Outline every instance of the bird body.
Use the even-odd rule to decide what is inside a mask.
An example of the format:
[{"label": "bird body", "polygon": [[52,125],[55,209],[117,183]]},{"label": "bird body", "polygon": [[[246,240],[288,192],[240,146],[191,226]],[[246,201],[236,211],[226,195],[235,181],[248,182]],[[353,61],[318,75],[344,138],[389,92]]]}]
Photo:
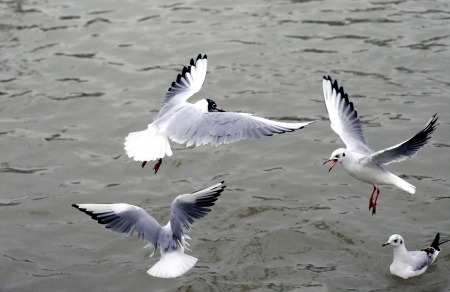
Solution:
[{"label": "bird body", "polygon": [[255,139],[279,133],[291,132],[300,129],[313,122],[297,123],[284,123],[258,117],[248,113],[226,112],[218,107],[212,99],[203,99],[193,104],[186,102],[188,98],[200,90],[205,80],[207,61],[207,56],[199,55],[195,61],[191,59],[190,66],[184,67],[182,72],[172,84],[167,93],[162,107],[146,130],[131,133],[125,138],[124,149],[129,157],[142,162],[141,166],[144,167],[147,161],[159,160],[153,169],[157,172],[164,156],[172,156],[169,140],[189,147],[193,145],[197,146],[209,144],[216,146],[230,143],[245,139]]},{"label": "bird body", "polygon": [[120,233],[124,233],[130,236],[136,231],[138,239],[150,242],[146,247],[152,246],[154,250],[151,257],[159,247],[161,254],[161,259],[151,268],[146,272],[155,277],[170,278],[177,277],[183,274],[193,267],[198,259],[184,253],[189,245],[185,239],[192,239],[182,231],[182,226],[189,230],[189,224],[193,224],[194,220],[206,216],[211,207],[223,191],[225,187],[222,182],[209,187],[189,194],[180,195],[172,202],[170,220],[165,226],[161,226],[156,220],[140,207],[122,203],[108,204],[73,204],[72,206],[89,215],[110,230]]},{"label": "bird body", "polygon": [[[331,128],[341,137],[347,148],[340,148],[334,151],[324,164],[333,161],[329,171],[339,162],[346,172],[355,178],[366,183],[373,185],[374,188],[369,201],[369,209],[373,208],[372,215],[376,214],[376,204],[380,191],[378,185],[393,185],[414,195],[415,187],[399,177],[386,170],[383,166],[394,162],[402,161],[415,155],[429,140],[437,125],[437,118],[436,114],[428,121],[424,128],[411,138],[394,146],[375,152],[368,145],[364,136],[358,114],[348,96],[344,91],[343,87],[339,87],[337,81],[332,81],[331,77],[323,77],[323,89],[324,99],[331,123]],[[373,200],[375,192],[377,196]]]},{"label": "bird body", "polygon": [[392,263],[390,266],[390,273],[405,279],[423,274],[427,269],[435,260],[441,250],[440,245],[450,240],[439,243],[440,234],[438,233],[430,246],[418,251],[407,251],[404,239],[400,235],[396,234],[392,235],[387,242],[382,245],[383,246],[389,245],[393,247],[394,253],[394,258]]}]

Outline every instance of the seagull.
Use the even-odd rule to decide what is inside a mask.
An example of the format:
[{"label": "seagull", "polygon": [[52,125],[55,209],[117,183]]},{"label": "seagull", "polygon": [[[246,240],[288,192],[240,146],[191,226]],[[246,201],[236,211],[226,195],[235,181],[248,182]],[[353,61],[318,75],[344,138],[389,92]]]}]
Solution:
[{"label": "seagull", "polygon": [[150,242],[143,248],[153,246],[153,253],[149,256],[152,257],[156,249],[160,247],[161,259],[146,272],[154,277],[167,278],[172,278],[180,276],[189,270],[194,266],[198,259],[184,253],[185,248],[188,250],[186,239],[192,239],[182,231],[182,225],[189,231],[189,223],[193,225],[194,219],[199,219],[207,215],[211,207],[221,194],[225,187],[223,180],[222,182],[201,190],[188,194],[180,195],[172,202],[169,222],[165,226],[161,226],[154,218],[141,208],[136,206],[122,203],[110,204],[73,204],[72,206],[89,215],[107,228],[118,233],[124,233],[132,237],[133,232],[137,232],[138,239]]},{"label": "seagull", "polygon": [[158,160],[153,169],[156,174],[162,162],[162,157],[173,155],[168,139],[180,144],[186,143],[187,148],[192,145],[198,146],[210,143],[214,146],[231,143],[243,139],[254,139],[297,130],[303,128],[313,122],[299,123],[285,123],[262,118],[246,113],[228,112],[218,107],[212,99],[203,99],[193,104],[185,101],[200,90],[205,80],[207,65],[207,56],[198,55],[196,60],[191,59],[189,66],[183,68],[182,72],[171,85],[167,92],[161,109],[146,130],[130,133],[125,139],[124,148],[128,156],[136,161],[141,161],[142,169],[148,161]]},{"label": "seagull", "polygon": [[[369,201],[369,210],[373,207],[372,215],[376,214],[376,204],[380,191],[378,185],[394,185],[403,190],[413,194],[415,193],[415,187],[397,176],[386,170],[383,166],[394,162],[400,162],[415,155],[428,141],[436,128],[438,118],[435,113],[427,123],[424,128],[411,138],[397,145],[375,152],[369,147],[364,136],[358,114],[348,96],[344,91],[343,87],[339,87],[336,80],[333,82],[330,76],[327,77],[323,76],[323,93],[326,107],[331,124],[331,128],[338,134],[345,144],[347,148],[339,148],[332,153],[330,158],[323,163],[325,164],[333,160],[329,172],[339,162],[347,173],[359,180],[369,184],[373,185],[373,191]],[[377,193],[375,199],[373,199],[375,192]]]},{"label": "seagull", "polygon": [[427,269],[435,260],[441,250],[440,245],[450,240],[444,241],[439,243],[440,234],[438,233],[430,246],[418,251],[412,251],[408,252],[405,246],[405,242],[401,236],[397,234],[392,235],[387,242],[382,245],[383,246],[391,245],[394,249],[394,258],[392,263],[390,266],[390,273],[396,275],[405,279],[423,274]]}]

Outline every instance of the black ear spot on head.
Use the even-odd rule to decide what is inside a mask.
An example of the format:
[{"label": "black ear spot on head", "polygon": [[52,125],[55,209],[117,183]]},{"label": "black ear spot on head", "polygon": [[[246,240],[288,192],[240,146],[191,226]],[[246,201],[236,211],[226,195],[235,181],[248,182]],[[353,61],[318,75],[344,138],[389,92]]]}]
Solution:
[{"label": "black ear spot on head", "polygon": [[343,153],[343,157],[345,157],[345,153]]},{"label": "black ear spot on head", "polygon": [[403,243],[401,239],[400,244],[402,244]]}]

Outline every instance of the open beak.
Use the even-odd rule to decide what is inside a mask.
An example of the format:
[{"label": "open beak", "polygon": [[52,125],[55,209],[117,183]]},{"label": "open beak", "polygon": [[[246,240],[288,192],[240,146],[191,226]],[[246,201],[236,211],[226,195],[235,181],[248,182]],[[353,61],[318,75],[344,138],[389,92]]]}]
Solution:
[{"label": "open beak", "polygon": [[391,244],[388,242],[385,243],[381,246],[383,247]]},{"label": "open beak", "polygon": [[334,162],[332,163],[330,168],[329,169],[330,172],[337,163],[339,161],[336,159],[328,159],[324,162],[323,166],[324,165],[329,162],[332,161]]}]

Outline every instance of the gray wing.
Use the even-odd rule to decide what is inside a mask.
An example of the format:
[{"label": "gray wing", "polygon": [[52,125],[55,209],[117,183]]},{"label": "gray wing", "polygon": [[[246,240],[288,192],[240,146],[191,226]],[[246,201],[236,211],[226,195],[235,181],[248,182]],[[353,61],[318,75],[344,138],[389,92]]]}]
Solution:
[{"label": "gray wing", "polygon": [[410,264],[413,271],[418,271],[423,269],[423,268],[428,266],[432,264],[432,257],[429,256],[427,252],[423,251],[410,251],[412,252],[408,252],[410,256],[411,260]]},{"label": "gray wing", "polygon": [[330,76],[327,77],[323,76],[323,90],[324,100],[331,124],[331,128],[339,135],[349,150],[366,155],[373,153],[373,151],[369,147],[364,136],[359,118],[357,112],[354,107],[352,102],[349,101],[348,96],[344,91],[343,87],[339,87],[336,80],[333,82]]},{"label": "gray wing", "polygon": [[145,240],[151,243],[156,248],[159,235],[162,228],[157,221],[141,208],[133,205],[125,204],[73,204],[72,206],[89,215],[100,224],[104,224],[106,228],[119,233],[124,233],[132,237],[134,231],[136,231],[140,240]]},{"label": "gray wing", "polygon": [[436,128],[438,118],[435,113],[427,123],[424,128],[411,138],[401,143],[386,149],[378,151],[365,158],[362,162],[370,162],[381,165],[385,165],[389,164],[393,162],[399,162],[411,157],[415,155],[419,150],[421,148],[426,145],[432,134]]},{"label": "gray wing", "polygon": [[252,139],[261,138],[264,136],[270,136],[276,133],[283,133],[301,129],[313,122],[299,123],[284,123],[270,120],[254,116],[246,113],[224,112],[201,112],[193,105],[186,103],[177,110],[167,127],[165,132],[169,138],[175,142],[182,144],[187,143],[187,147],[194,144],[197,146],[210,143],[215,146],[231,143],[243,139]]},{"label": "gray wing", "polygon": [[199,219],[207,215],[211,209],[207,208],[214,205],[214,203],[223,191],[225,187],[223,180],[222,182],[201,190],[194,192],[190,194],[180,195],[173,201],[171,208],[170,225],[175,238],[180,242],[182,242],[182,233],[183,235],[182,227],[183,225],[186,229],[190,229],[188,223],[193,224],[194,219]]},{"label": "gray wing", "polygon": [[200,53],[195,61],[191,59],[190,66],[184,67],[182,73],[178,75],[176,81],[172,82],[171,86],[168,90],[165,97],[164,104],[168,103],[170,101],[176,103],[180,103],[185,101],[194,94],[200,90],[205,80],[207,67],[207,56],[205,55],[202,57]]}]

